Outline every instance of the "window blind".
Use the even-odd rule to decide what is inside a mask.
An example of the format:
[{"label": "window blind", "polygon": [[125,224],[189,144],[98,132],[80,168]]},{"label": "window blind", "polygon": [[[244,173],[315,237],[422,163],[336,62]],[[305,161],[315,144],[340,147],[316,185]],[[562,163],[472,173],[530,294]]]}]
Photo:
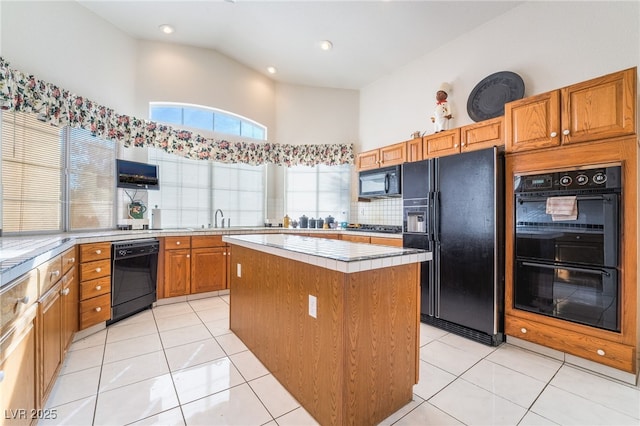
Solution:
[{"label": "window blind", "polygon": [[350,198],[351,166],[345,165],[329,166],[325,165],[318,165],[313,167],[305,166],[297,166],[286,169],[285,177],[285,213],[296,219],[304,214],[311,218],[324,218],[331,215],[337,219],[348,217]]},{"label": "window blind", "polygon": [[115,211],[114,204],[116,197],[115,170],[115,163],[116,151],[115,142],[94,137],[88,130],[66,127],[65,132],[66,140],[68,140],[69,160],[68,184],[69,192],[69,230],[78,230],[109,229],[115,226]]},{"label": "window blind", "polygon": [[148,202],[151,209],[157,205],[162,211],[162,226],[166,228],[199,227],[214,225],[214,214],[216,209],[222,209],[225,218],[232,219],[232,226],[255,226],[264,223],[264,166],[251,166],[243,164],[227,164],[188,159],[167,153],[158,149],[149,149],[149,162],[159,165],[160,191],[148,191]]},{"label": "window blind", "polygon": [[2,194],[3,198],[2,219],[3,231],[8,233],[50,231],[62,231],[62,169],[63,165],[62,144],[59,129],[48,124],[38,121],[35,114],[4,111],[2,115]]}]

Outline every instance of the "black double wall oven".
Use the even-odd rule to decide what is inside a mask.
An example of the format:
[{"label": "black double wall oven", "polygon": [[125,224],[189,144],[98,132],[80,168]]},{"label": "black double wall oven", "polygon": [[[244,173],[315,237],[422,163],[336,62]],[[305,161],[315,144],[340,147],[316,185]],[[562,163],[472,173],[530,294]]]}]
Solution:
[{"label": "black double wall oven", "polygon": [[620,331],[620,290],[619,275],[620,255],[621,167],[606,167],[602,168],[545,173],[534,175],[514,176],[515,230],[514,308],[611,331]]}]

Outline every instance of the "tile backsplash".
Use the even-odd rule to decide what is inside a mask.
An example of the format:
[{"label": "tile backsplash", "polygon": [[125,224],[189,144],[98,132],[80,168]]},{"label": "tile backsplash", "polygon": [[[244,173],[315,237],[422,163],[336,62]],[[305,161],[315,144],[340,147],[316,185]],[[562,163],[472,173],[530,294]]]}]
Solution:
[{"label": "tile backsplash", "polygon": [[382,198],[380,199],[373,199],[369,202],[358,201],[351,206],[351,223],[385,225],[393,225],[402,226],[402,216],[403,212],[402,205],[402,198]]}]

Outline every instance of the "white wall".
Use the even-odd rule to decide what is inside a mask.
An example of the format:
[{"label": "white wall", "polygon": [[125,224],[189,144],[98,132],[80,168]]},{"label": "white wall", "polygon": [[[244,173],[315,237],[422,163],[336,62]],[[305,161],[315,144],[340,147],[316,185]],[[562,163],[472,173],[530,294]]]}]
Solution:
[{"label": "white wall", "polygon": [[640,65],[640,2],[527,2],[496,18],[492,21],[454,40],[435,51],[399,69],[392,74],[377,81],[361,90],[360,105],[360,136],[362,151],[409,139],[412,132],[418,130],[434,133],[430,120],[435,102],[435,92],[442,81],[450,82],[453,89],[449,99],[454,108],[452,127],[473,123],[467,113],[466,105],[470,92],[484,77],[499,71],[514,71],[524,79],[526,97],[631,67]]},{"label": "white wall", "polygon": [[136,69],[136,112],[138,116],[148,117],[148,105],[150,101],[165,101],[189,103],[214,107],[235,113],[256,121],[268,127],[270,140],[274,141],[277,134],[275,113],[275,84],[273,80],[217,52],[211,50],[180,45],[145,41],[139,41]]},{"label": "white wall", "polygon": [[136,46],[134,40],[75,2],[17,1],[4,1],[0,2],[1,16],[1,43],[0,52],[13,68],[59,86],[72,92],[114,109],[121,114],[133,114],[134,99]]}]

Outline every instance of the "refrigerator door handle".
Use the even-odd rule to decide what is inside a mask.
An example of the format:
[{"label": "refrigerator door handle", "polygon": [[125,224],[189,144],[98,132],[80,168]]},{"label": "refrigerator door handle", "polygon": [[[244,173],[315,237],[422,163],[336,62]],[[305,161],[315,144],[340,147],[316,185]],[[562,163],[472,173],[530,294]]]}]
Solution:
[{"label": "refrigerator door handle", "polygon": [[434,233],[434,241],[440,242],[440,191],[434,193],[434,206],[433,211]]}]

